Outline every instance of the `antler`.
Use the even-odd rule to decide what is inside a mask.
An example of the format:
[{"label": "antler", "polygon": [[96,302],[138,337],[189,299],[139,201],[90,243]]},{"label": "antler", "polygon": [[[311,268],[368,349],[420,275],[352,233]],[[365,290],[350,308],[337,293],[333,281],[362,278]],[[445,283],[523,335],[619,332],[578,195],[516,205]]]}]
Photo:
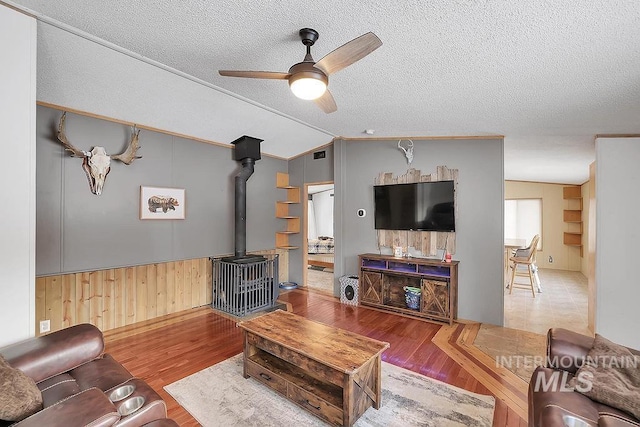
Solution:
[{"label": "antler", "polygon": [[87,153],[82,150],[78,149],[71,144],[68,140],[64,132],[64,128],[66,116],[66,112],[64,112],[60,120],[58,132],[57,136],[59,141],[62,143],[66,150],[71,152],[73,157],[86,157]]},{"label": "antler", "polygon": [[122,153],[115,155],[110,155],[111,159],[118,160],[128,165],[130,165],[134,160],[143,157],[141,156],[137,156],[137,150],[140,148],[138,143],[140,130],[137,130],[137,128],[134,124],[131,140],[129,144],[126,149]]},{"label": "antler", "polygon": [[409,142],[406,149],[401,145],[402,140],[398,140],[398,148],[400,148],[404,153],[407,159],[408,164],[412,164],[411,163],[413,159],[413,150],[414,144],[412,140],[409,140]]},{"label": "antler", "polygon": [[403,140],[399,140],[398,143],[398,148],[400,148],[406,155],[407,151],[404,147],[401,146],[401,141]]}]

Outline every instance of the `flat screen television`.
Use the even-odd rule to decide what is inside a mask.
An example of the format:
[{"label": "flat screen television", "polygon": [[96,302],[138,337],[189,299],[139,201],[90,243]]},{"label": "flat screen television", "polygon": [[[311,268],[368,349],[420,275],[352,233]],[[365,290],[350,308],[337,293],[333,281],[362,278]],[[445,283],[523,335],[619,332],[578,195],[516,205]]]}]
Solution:
[{"label": "flat screen television", "polygon": [[380,185],[374,186],[375,219],[375,229],[398,230],[438,231],[450,232],[455,230],[454,187],[454,181],[436,181],[402,184]]}]

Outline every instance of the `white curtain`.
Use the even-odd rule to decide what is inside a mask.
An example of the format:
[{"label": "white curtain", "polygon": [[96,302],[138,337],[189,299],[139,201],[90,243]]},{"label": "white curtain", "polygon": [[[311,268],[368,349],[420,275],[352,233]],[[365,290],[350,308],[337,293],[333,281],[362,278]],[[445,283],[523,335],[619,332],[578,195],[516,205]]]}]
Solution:
[{"label": "white curtain", "polygon": [[308,199],[308,205],[307,210],[308,216],[307,218],[308,228],[307,239],[317,239],[318,235],[317,235],[315,215],[313,201]]},{"label": "white curtain", "polygon": [[539,250],[542,246],[542,199],[511,199],[505,201],[505,216],[504,237],[507,239],[524,239],[529,243],[536,234],[541,236],[538,246]]},{"label": "white curtain", "polygon": [[313,194],[312,198],[315,212],[316,228],[316,232],[318,236],[334,237],[333,226],[334,210],[333,189]]}]

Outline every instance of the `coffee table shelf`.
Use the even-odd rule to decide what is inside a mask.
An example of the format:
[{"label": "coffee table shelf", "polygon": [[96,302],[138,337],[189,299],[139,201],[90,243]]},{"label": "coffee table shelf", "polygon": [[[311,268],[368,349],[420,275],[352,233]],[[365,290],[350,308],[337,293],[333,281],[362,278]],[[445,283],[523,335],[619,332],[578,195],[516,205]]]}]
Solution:
[{"label": "coffee table shelf", "polygon": [[[343,391],[340,387],[326,382],[321,379],[316,378],[306,371],[271,354],[261,350],[258,351],[248,359],[252,363],[258,365],[257,370],[250,368],[250,376],[256,376],[251,374],[255,370],[257,373],[260,381],[270,384],[277,382],[277,379],[281,379],[286,383],[290,383],[310,393],[314,393],[317,397],[338,408],[342,408],[343,404]],[[277,376],[276,380],[270,379],[268,374],[264,373],[265,369]]]}]

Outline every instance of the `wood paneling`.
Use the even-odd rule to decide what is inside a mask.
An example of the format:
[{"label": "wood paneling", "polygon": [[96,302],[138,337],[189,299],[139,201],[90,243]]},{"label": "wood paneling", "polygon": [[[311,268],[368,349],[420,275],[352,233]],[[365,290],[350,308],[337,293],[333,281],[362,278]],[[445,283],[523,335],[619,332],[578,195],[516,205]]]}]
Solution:
[{"label": "wood paneling", "polygon": [[114,269],[110,269],[103,272],[103,314],[102,318],[103,324],[103,330],[107,330],[115,328],[115,301],[114,297],[115,277],[115,273]]},{"label": "wood paneling", "polygon": [[208,258],[196,259],[146,265],[42,277],[36,278],[36,335],[40,335],[39,330],[39,321],[47,319],[51,320],[51,332],[80,323],[92,323],[104,331],[113,329],[211,303],[211,263]]},{"label": "wood paneling", "polygon": [[[451,254],[455,254],[456,248],[456,236],[454,232],[410,231],[388,230],[377,230],[379,247],[384,246],[392,248],[395,246],[401,246],[405,252],[409,246],[421,251],[422,254],[432,256],[437,254],[437,250],[446,248],[447,252]],[[375,182],[376,185],[384,185],[408,183],[440,181],[450,180],[454,181],[454,186],[457,187],[458,177],[458,169],[449,169],[445,166],[438,166],[436,174],[422,175],[421,171],[411,168],[405,174],[394,177],[392,173],[380,173]],[[457,195],[454,196],[457,201]]]},{"label": "wood paneling", "polygon": [[[39,329],[39,321],[49,319],[51,322],[51,332],[80,323],[91,323],[105,331],[150,320],[155,318],[193,308],[212,304],[212,264],[208,257],[137,266],[41,277],[37,278],[35,298],[36,310],[36,335],[40,336]],[[287,281],[288,274],[288,252],[284,250],[264,250],[252,253],[263,254],[279,253],[279,266],[280,282]]]},{"label": "wood paneling", "polygon": [[[75,277],[70,275],[62,276],[62,286],[63,308],[63,312],[62,327],[65,328],[75,324],[76,314],[76,306],[77,302],[76,297],[76,286]],[[46,306],[43,306],[42,315],[46,315]],[[44,293],[46,288],[42,288],[41,292]],[[38,305],[38,301],[36,301],[36,306]]]}]

